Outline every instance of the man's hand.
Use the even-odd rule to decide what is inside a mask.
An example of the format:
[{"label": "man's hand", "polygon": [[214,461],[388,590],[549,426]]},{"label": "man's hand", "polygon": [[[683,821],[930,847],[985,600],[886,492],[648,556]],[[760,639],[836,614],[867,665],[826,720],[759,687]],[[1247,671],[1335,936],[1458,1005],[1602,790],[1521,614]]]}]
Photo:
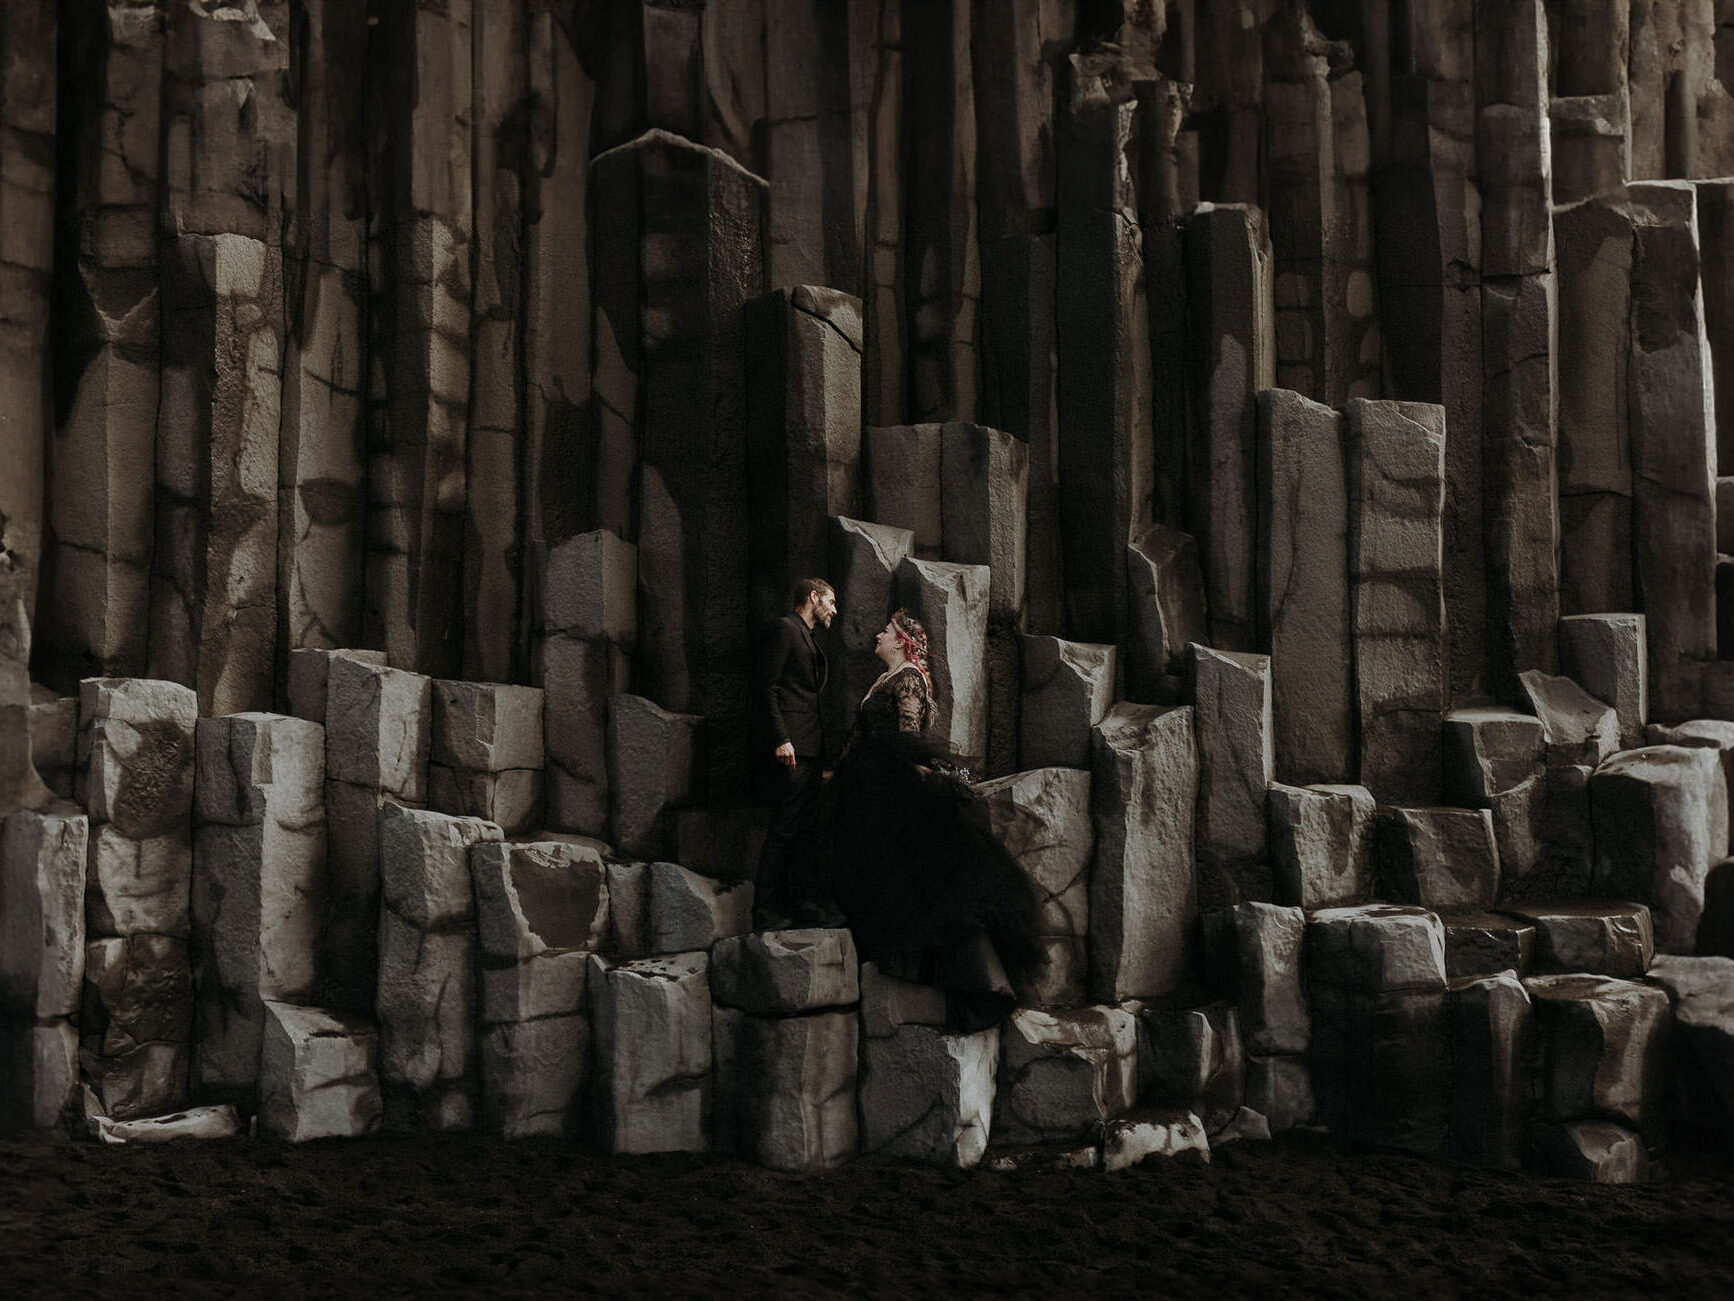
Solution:
[{"label": "man's hand", "polygon": [[776,747],[774,754],[778,762],[787,767],[793,768],[796,764],[796,757],[792,742],[784,741]]}]

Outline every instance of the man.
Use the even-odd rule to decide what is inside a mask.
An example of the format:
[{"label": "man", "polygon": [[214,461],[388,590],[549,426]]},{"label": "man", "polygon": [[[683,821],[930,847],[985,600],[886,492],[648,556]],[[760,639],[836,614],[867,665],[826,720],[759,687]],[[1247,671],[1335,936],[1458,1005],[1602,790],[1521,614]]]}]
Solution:
[{"label": "man", "polygon": [[814,838],[823,751],[820,697],[827,678],[827,661],[815,638],[815,628],[829,628],[837,610],[834,590],[821,578],[801,578],[791,590],[792,613],[776,619],[766,628],[760,647],[760,686],[757,730],[762,754],[773,763],[774,814],[759,861],[755,892],[756,923],[761,930],[786,928],[792,924],[817,925],[839,924],[840,918],[819,900]]}]

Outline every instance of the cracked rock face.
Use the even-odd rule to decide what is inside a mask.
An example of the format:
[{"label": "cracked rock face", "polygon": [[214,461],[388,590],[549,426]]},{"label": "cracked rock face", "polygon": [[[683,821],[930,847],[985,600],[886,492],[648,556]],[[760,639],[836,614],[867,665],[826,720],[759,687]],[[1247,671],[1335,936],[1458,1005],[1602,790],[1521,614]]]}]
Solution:
[{"label": "cracked rock face", "polygon": [[712,1089],[712,1023],[707,954],[685,953],[631,961],[615,967],[593,955],[589,975],[590,1011],[594,1034],[593,1121],[597,1141],[610,1152],[705,1151],[710,1145],[709,1114]]}]

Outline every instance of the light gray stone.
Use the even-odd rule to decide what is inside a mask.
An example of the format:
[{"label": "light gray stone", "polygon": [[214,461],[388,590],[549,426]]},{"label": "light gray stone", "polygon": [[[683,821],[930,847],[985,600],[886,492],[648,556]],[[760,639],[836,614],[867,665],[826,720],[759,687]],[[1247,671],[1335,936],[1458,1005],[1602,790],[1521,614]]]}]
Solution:
[{"label": "light gray stone", "polygon": [[1261,897],[1262,862],[1268,857],[1267,788],[1275,776],[1271,660],[1268,656],[1220,652],[1196,645],[1192,648],[1196,705],[1194,713],[1199,755],[1199,795],[1196,837],[1201,874],[1200,893],[1205,907]]},{"label": "light gray stone", "polygon": [[432,680],[424,676],[337,655],[329,660],[327,686],[326,772],[331,779],[373,788],[412,802],[426,798],[426,770],[431,748],[432,720]]},{"label": "light gray stone", "polygon": [[630,675],[625,653],[609,643],[551,634],[536,640],[531,671],[544,692],[545,786],[549,826],[594,835],[608,834],[610,810],[608,755],[609,701],[628,686]]},{"label": "light gray stone", "polygon": [[1103,719],[1116,695],[1117,651],[1113,646],[1073,642],[1050,636],[1023,635],[1022,639],[1022,686],[1019,747],[1019,760],[1024,769],[1052,767],[1088,768],[1091,730]]},{"label": "light gray stone", "polygon": [[381,876],[384,907],[418,930],[429,931],[471,921],[475,916],[474,895],[469,857],[473,844],[502,840],[500,829],[488,822],[386,803],[378,812]]},{"label": "light gray stone", "polygon": [[379,970],[376,1002],[380,1040],[380,1080],[386,1126],[393,1129],[465,1130],[473,1126],[476,1093],[475,1058],[476,944],[472,930],[420,930],[389,908],[380,913]]},{"label": "light gray stone", "polygon": [[305,827],[322,820],[325,771],[325,734],[321,724],[294,717],[267,713],[243,713],[199,720],[196,736],[195,815],[200,823],[242,826],[271,822],[287,827]]},{"label": "light gray stone", "polygon": [[267,1000],[259,1077],[260,1096],[259,1125],[265,1134],[293,1142],[336,1137],[360,1137],[377,1131],[382,1113],[377,1074],[378,1034],[370,1024],[321,1010]]},{"label": "light gray stone", "polygon": [[544,692],[538,688],[503,684],[437,680],[432,683],[432,737],[429,761],[451,768],[498,774],[509,770],[542,768],[544,761],[543,726]]},{"label": "light gray stone", "polygon": [[1668,954],[1693,952],[1704,905],[1705,883],[1711,868],[1721,859],[1728,834],[1728,792],[1716,751],[1672,746],[1652,746],[1622,753],[1607,761],[1591,776],[1588,788],[1595,834],[1594,887],[1606,895],[1651,904],[1657,949]]},{"label": "light gray stone", "polygon": [[1729,788],[1730,809],[1734,812],[1734,722],[1714,719],[1689,720],[1673,727],[1652,724],[1644,728],[1641,745],[1667,745],[1705,748],[1716,752]]},{"label": "light gray stone", "polygon": [[712,1086],[712,1028],[707,955],[688,953],[633,961],[616,967],[593,955],[589,978],[590,1006],[594,1039],[593,1083],[595,1136],[606,1152],[705,1151],[709,1146],[709,1115]]},{"label": "light gray stone", "polygon": [[[103,1114],[119,1121],[164,1115],[185,1106],[189,1098],[189,1077],[193,1054],[193,1045],[183,1042],[152,1041],[116,1057],[104,1057],[84,1047],[78,1051],[79,1075],[94,1093]],[[42,1047],[56,1053],[53,1069],[58,1070],[57,1049],[43,1043]]]},{"label": "light gray stone", "polygon": [[981,760],[986,754],[988,731],[988,686],[987,639],[990,582],[988,567],[909,558],[901,562],[895,574],[896,600],[920,619],[929,636],[929,666],[937,708],[931,735],[948,746],[951,752],[965,762]]},{"label": "light gray stone", "polygon": [[994,1120],[995,1084],[1000,1057],[1000,1029],[992,1028],[966,1035],[953,1035],[926,1024],[901,1024],[877,1034],[870,1025],[862,1042],[859,1087],[862,1151],[957,1168],[971,1168],[981,1161]]},{"label": "light gray stone", "polygon": [[703,721],[699,715],[670,712],[642,697],[620,694],[609,701],[607,730],[608,766],[612,838],[623,853],[648,856],[661,852],[663,842],[662,813],[679,807],[692,797],[695,777],[695,751]]},{"label": "light gray stone", "polygon": [[1471,910],[1491,908],[1499,895],[1500,861],[1491,812],[1485,809],[1433,808],[1387,808],[1380,813],[1378,869],[1393,901],[1438,910]]},{"label": "light gray stone", "polygon": [[1193,860],[1194,809],[1199,788],[1191,709],[1118,704],[1094,731],[1091,799],[1097,840],[1089,890],[1091,992],[1100,1003],[1165,994],[1180,984],[1188,969],[1197,898]]},{"label": "light gray stone", "polygon": [[858,967],[852,935],[847,929],[803,929],[768,932],[755,932],[719,939],[713,950],[710,976],[713,996],[719,1004],[759,1017],[779,1016],[854,1005],[860,1000]]},{"label": "light gray stone", "polygon": [[474,844],[468,853],[483,966],[524,964],[552,950],[597,950],[605,944],[609,928],[609,899],[603,860],[596,850],[553,842],[511,843],[484,841]]},{"label": "light gray stone", "polygon": [[650,944],[654,953],[678,953],[694,950],[706,950],[723,938],[746,934],[751,928],[753,888],[750,882],[722,882],[701,876],[676,864],[658,862],[650,864],[648,915]]},{"label": "light gray stone", "polygon": [[1103,1130],[1103,1169],[1110,1171],[1126,1170],[1152,1157],[1190,1157],[1208,1164],[1210,1159],[1210,1144],[1203,1124],[1197,1115],[1190,1112],[1158,1110],[1124,1117],[1108,1123]]},{"label": "light gray stone", "polygon": [[1523,905],[1520,913],[1536,930],[1536,971],[1550,973],[1587,973],[1623,979],[1640,979],[1652,961],[1654,945],[1650,910],[1640,903],[1560,903]]},{"label": "light gray stone", "polygon": [[1523,983],[1534,1004],[1539,1049],[1544,1066],[1537,1093],[1538,1119],[1554,1122],[1608,1119],[1637,1130],[1650,1139],[1659,1139],[1665,1118],[1666,1040],[1671,1008],[1666,991],[1651,985],[1592,975],[1533,976]]},{"label": "light gray stone", "polygon": [[1444,928],[1436,914],[1420,907],[1380,904],[1319,910],[1306,919],[1306,958],[1309,983],[1380,992],[1442,989],[1446,983]]},{"label": "light gray stone", "polygon": [[1282,781],[1296,785],[1347,781],[1355,772],[1354,687],[1350,657],[1342,653],[1351,640],[1344,435],[1340,413],[1289,390],[1269,389],[1258,394],[1260,525],[1258,567],[1261,626],[1267,630],[1273,688],[1275,773]]},{"label": "light gray stone", "polygon": [[75,1014],[79,1005],[85,958],[85,886],[89,820],[81,813],[42,813],[20,810],[5,818],[0,831],[0,1018],[34,1020]]},{"label": "light gray stone", "polygon": [[58,697],[46,688],[33,684],[30,690],[31,701],[28,712],[28,729],[33,763],[40,778],[53,794],[61,798],[71,799],[76,788],[77,714],[78,701],[76,696]]},{"label": "light gray stone", "polygon": [[857,1153],[859,1137],[856,1096],[858,1068],[858,1020],[850,1011],[765,1018],[723,1006],[713,1009],[713,1035],[716,1057],[717,1138],[743,1156],[771,1169],[801,1171],[829,1169],[847,1162]]},{"label": "light gray stone", "polygon": [[610,922],[609,952],[616,957],[631,958],[651,956],[650,922],[650,864],[641,862],[622,862],[610,860],[606,864]]},{"label": "light gray stone", "polygon": [[1618,749],[1620,744],[1620,724],[1613,706],[1591,696],[1569,678],[1549,676],[1533,669],[1519,674],[1520,682],[1531,706],[1540,720],[1550,765],[1581,764],[1593,767]]},{"label": "light gray stone", "polygon": [[1268,791],[1268,818],[1273,881],[1277,902],[1310,909],[1359,903],[1370,895],[1372,882],[1370,850],[1376,801],[1365,787],[1350,785],[1320,785],[1300,788],[1273,782]]},{"label": "light gray stone", "polygon": [[1361,730],[1360,781],[1382,800],[1433,801],[1440,784],[1439,714],[1445,705],[1450,674],[1446,656],[1443,546],[1446,432],[1444,407],[1418,403],[1381,402],[1353,399],[1346,408],[1349,434],[1349,548],[1357,702]]},{"label": "light gray stone", "polygon": [[169,936],[141,935],[95,939],[83,951],[85,982],[79,1018],[82,1043],[87,1051],[105,1058],[120,1058],[147,1044],[189,1045],[193,1038],[194,993],[187,941]]},{"label": "light gray stone", "polygon": [[1564,675],[1577,681],[1594,698],[1613,704],[1620,729],[1620,748],[1627,749],[1641,745],[1643,728],[1648,719],[1647,624],[1644,614],[1597,613],[1566,616],[1560,620],[1558,630],[1560,666]]},{"label": "light gray stone", "polygon": [[433,809],[459,816],[477,817],[498,824],[506,835],[523,835],[541,824],[545,776],[541,769],[512,769],[497,773],[466,769],[454,769],[431,763],[428,770],[428,803]]},{"label": "light gray stone", "polygon": [[550,949],[526,959],[499,966],[483,965],[480,972],[480,1019],[485,1026],[583,1014],[587,1007],[588,949],[554,950]]},{"label": "light gray stone", "polygon": [[187,688],[174,683],[132,678],[93,678],[80,683],[78,758],[82,774],[79,792],[93,823],[112,823],[122,833],[139,840],[186,828],[191,811],[195,768],[194,732],[198,717],[197,696]]}]

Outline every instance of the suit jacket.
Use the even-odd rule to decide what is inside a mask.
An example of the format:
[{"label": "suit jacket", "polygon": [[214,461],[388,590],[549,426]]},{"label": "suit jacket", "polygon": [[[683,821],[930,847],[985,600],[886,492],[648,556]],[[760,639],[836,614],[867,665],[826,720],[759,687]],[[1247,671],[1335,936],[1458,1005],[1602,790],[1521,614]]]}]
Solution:
[{"label": "suit jacket", "polygon": [[797,757],[818,757],[823,749],[820,698],[828,673],[827,661],[812,631],[798,615],[790,614],[776,619],[767,627],[760,648],[759,730],[761,743],[767,751],[786,740],[792,743]]}]

